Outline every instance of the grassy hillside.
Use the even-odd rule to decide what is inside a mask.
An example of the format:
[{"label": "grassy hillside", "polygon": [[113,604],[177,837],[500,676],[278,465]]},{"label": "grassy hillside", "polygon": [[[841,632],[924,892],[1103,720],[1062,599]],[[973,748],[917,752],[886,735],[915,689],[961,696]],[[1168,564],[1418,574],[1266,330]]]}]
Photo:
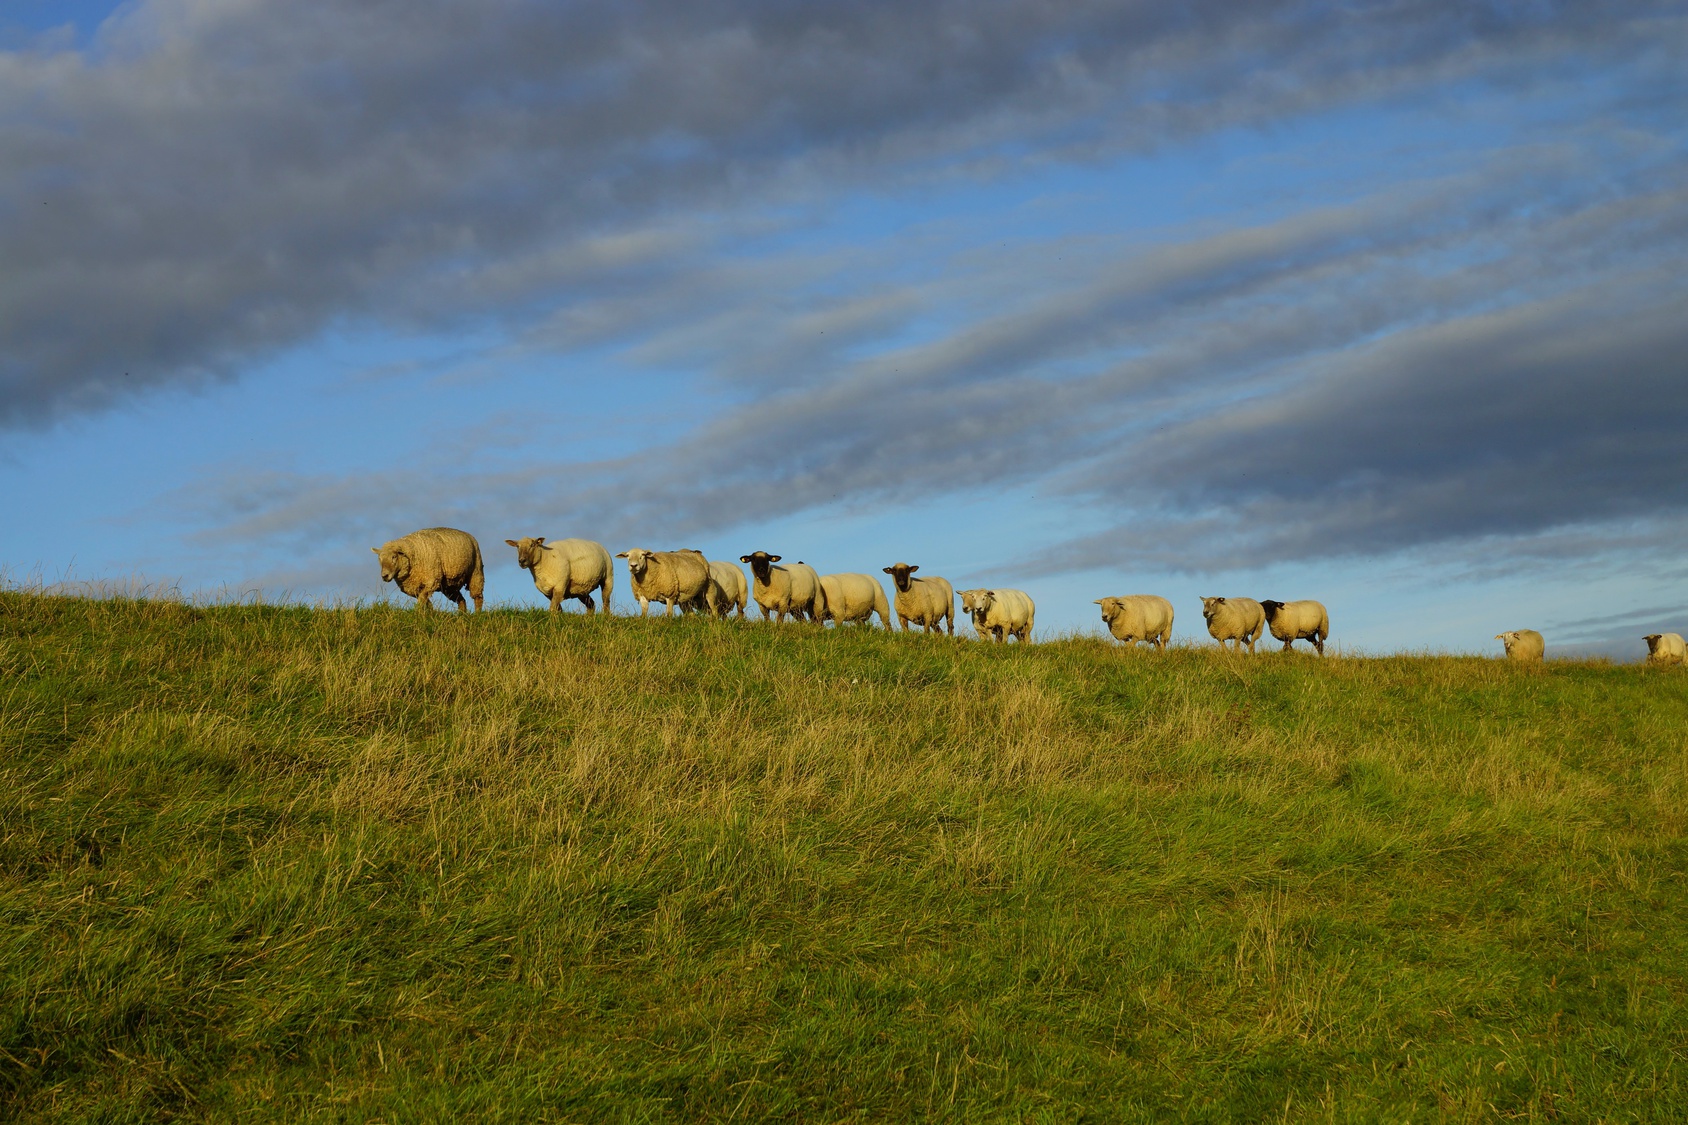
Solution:
[{"label": "grassy hillside", "polygon": [[1531,670],[1477,658],[1231,657],[1205,649],[1126,653],[1089,639],[1004,649],[967,641],[726,622],[483,616],[85,601],[0,594],[0,1117],[115,1121],[190,1118],[477,1120],[1688,1120],[1688,674],[1566,663]]}]

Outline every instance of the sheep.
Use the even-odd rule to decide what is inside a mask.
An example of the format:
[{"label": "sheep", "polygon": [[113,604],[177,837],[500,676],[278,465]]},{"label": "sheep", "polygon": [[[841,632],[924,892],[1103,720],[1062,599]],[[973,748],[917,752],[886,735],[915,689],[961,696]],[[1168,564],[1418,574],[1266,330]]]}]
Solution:
[{"label": "sheep", "polygon": [[378,555],[383,582],[392,581],[402,593],[417,598],[417,609],[431,609],[431,594],[439,591],[456,603],[459,612],[469,612],[461,591],[466,585],[474,601],[477,614],[483,608],[484,568],[479,545],[472,535],[457,529],[439,527],[419,530],[371,549]]},{"label": "sheep", "polygon": [[1255,650],[1255,644],[1265,629],[1265,617],[1261,604],[1253,599],[1244,597],[1205,597],[1201,598],[1203,606],[1202,612],[1210,634],[1224,649],[1226,640],[1232,641],[1237,652],[1246,644],[1251,655]]},{"label": "sheep", "polygon": [[588,615],[596,612],[592,592],[601,589],[606,613],[610,611],[613,585],[613,564],[610,555],[602,545],[593,541],[573,538],[547,543],[544,537],[525,537],[518,540],[507,539],[505,543],[516,548],[519,567],[530,572],[537,590],[548,599],[550,610],[556,613],[565,599],[580,600]]},{"label": "sheep", "polygon": [[941,631],[947,618],[948,634],[954,636],[954,594],[952,585],[943,577],[911,578],[912,573],[920,567],[899,562],[884,568],[883,572],[892,575],[896,587],[895,606],[897,617],[904,632],[908,631],[910,622],[922,626],[924,632]]},{"label": "sheep", "polygon": [[1284,642],[1284,652],[1292,651],[1294,640],[1303,639],[1310,640],[1319,654],[1323,656],[1325,640],[1329,637],[1328,613],[1323,605],[1317,601],[1305,600],[1286,603],[1273,600],[1267,600],[1260,603],[1268,625],[1274,637]]},{"label": "sheep", "polygon": [[1538,631],[1528,629],[1509,631],[1497,634],[1496,639],[1502,640],[1506,658],[1514,661],[1540,663],[1544,657],[1544,639]]},{"label": "sheep", "polygon": [[1649,634],[1644,638],[1649,648],[1648,662],[1652,664],[1669,665],[1688,663],[1688,649],[1682,636],[1676,633]]},{"label": "sheep", "polygon": [[748,588],[742,569],[729,561],[710,560],[708,564],[710,573],[710,581],[706,591],[705,600],[708,611],[714,616],[723,617],[728,616],[736,606],[739,618],[744,618],[748,599]]},{"label": "sheep", "polygon": [[759,550],[740,557],[740,562],[750,564],[753,578],[753,596],[762,611],[763,621],[771,616],[780,623],[788,614],[795,620],[821,621],[826,615],[826,595],[813,568],[802,562],[786,566],[776,566],[782,557]]},{"label": "sheep", "polygon": [[842,573],[821,576],[819,582],[824,595],[823,621],[829,618],[840,625],[847,623],[870,623],[873,614],[878,613],[882,628],[890,629],[890,609],[882,584],[869,575],[856,573]]},{"label": "sheep", "polygon": [[1006,637],[1016,637],[1020,643],[1028,643],[1035,616],[1035,605],[1032,599],[1022,591],[1010,589],[980,589],[959,591],[963,611],[970,615],[974,628],[980,639],[990,636],[998,643],[1003,643]]},{"label": "sheep", "polygon": [[658,552],[635,548],[619,553],[614,557],[627,559],[634,595],[641,607],[641,616],[647,616],[650,601],[666,602],[666,616],[672,616],[677,604],[685,609],[694,609],[702,603],[710,577],[709,565],[701,552],[690,550]]},{"label": "sheep", "polygon": [[1140,641],[1147,641],[1163,652],[1170,638],[1174,617],[1173,605],[1166,598],[1154,595],[1127,595],[1100,599],[1093,602],[1101,607],[1101,615],[1115,638],[1129,645],[1134,645]]}]

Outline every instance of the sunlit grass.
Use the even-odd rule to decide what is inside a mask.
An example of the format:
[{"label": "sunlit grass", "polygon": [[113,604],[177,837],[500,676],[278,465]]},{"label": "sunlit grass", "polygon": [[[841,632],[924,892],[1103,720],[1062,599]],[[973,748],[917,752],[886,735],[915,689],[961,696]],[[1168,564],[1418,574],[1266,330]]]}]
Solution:
[{"label": "sunlit grass", "polygon": [[1129,653],[1088,638],[1028,646],[751,623],[264,607],[10,595],[0,605],[0,1116],[140,1121],[169,1116],[426,1120],[965,1119],[998,1120],[1684,1120],[1685,830],[1688,807],[1688,678],[1680,670],[1441,657],[1232,656],[1205,647]]}]

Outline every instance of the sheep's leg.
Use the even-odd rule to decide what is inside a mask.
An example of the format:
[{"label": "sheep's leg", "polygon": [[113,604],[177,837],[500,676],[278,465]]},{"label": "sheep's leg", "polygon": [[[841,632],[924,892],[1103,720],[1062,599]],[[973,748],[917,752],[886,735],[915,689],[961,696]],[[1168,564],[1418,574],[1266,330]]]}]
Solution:
[{"label": "sheep's leg", "polygon": [[442,591],[449,599],[455,603],[458,612],[463,613],[469,612],[467,603],[463,596],[460,588],[447,588]]},{"label": "sheep's leg", "polygon": [[1312,639],[1318,654],[1321,656],[1324,654],[1324,640],[1316,636]]},{"label": "sheep's leg", "polygon": [[590,592],[578,595],[576,600],[581,602],[585,608],[586,613],[589,615],[596,613],[596,608],[595,603]]},{"label": "sheep's leg", "polygon": [[431,596],[432,590],[424,590],[417,595],[417,609],[423,611],[428,611],[432,609]]},{"label": "sheep's leg", "polygon": [[556,613],[560,611],[560,607],[563,597],[561,591],[554,589],[548,596],[549,608],[549,612]]},{"label": "sheep's leg", "polygon": [[1284,641],[1283,652],[1289,652],[1293,651],[1293,638]]},{"label": "sheep's leg", "polygon": [[648,617],[649,599],[641,595],[637,598],[641,608],[641,617]]}]

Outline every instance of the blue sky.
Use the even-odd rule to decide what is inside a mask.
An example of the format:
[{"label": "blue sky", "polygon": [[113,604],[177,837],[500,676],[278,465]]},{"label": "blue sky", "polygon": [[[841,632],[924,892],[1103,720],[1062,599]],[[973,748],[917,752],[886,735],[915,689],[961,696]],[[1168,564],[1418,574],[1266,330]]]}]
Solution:
[{"label": "blue sky", "polygon": [[903,558],[964,585],[1017,585],[1035,596],[1043,630],[1092,630],[1096,597],[1136,591],[1172,596],[1182,638],[1202,638],[1198,593],[1323,599],[1344,649],[1496,651],[1501,629],[1541,628],[1552,650],[1639,656],[1643,632],[1688,629],[1685,306],[1688,20],[1666,4],[1489,12],[1465,6],[1000,5],[985,22],[972,5],[488,4],[467,24],[453,5],[141,1],[124,5],[21,3],[0,17],[0,246],[11,266],[0,288],[0,481],[14,505],[0,532],[0,565],[13,581],[144,580],[211,594],[371,599],[385,595],[367,547],[421,525],[461,525],[482,540],[493,601],[538,603],[504,538],[579,535],[622,548],[696,546],[719,558],[763,548],[833,571],[870,571]]}]

